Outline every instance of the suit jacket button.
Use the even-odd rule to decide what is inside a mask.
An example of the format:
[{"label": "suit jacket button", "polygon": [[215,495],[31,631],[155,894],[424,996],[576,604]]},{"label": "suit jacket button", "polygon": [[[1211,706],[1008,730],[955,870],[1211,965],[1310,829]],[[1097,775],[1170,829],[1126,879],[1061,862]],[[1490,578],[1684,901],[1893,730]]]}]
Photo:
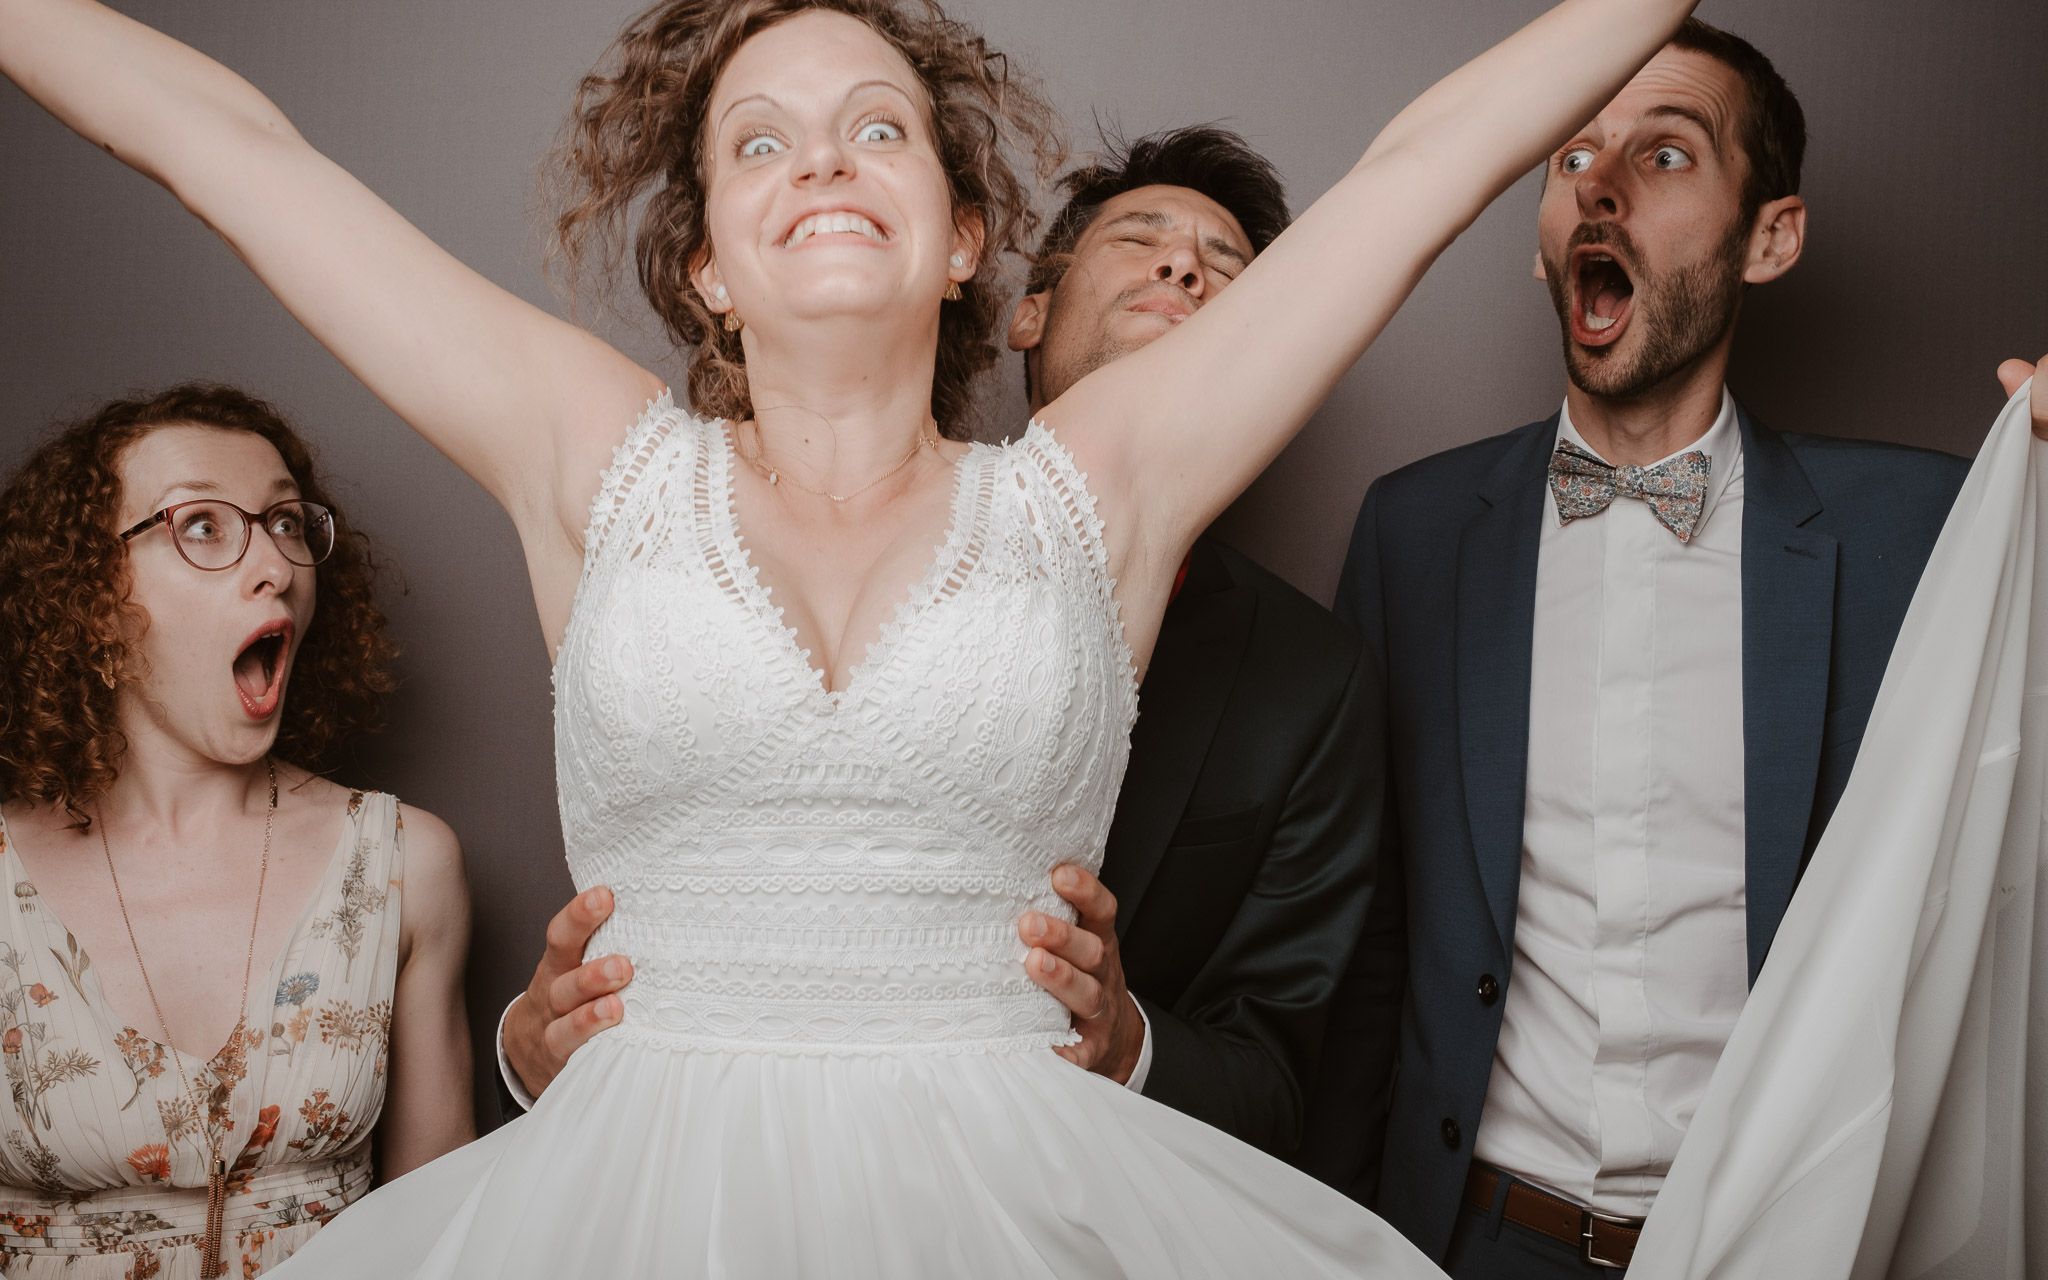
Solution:
[{"label": "suit jacket button", "polygon": [[1493,974],[1482,974],[1477,983],[1477,994],[1483,1004],[1490,1006],[1496,1002],[1499,994],[1499,985]]},{"label": "suit jacket button", "polygon": [[1446,1147],[1455,1150],[1460,1147],[1462,1138],[1461,1128],[1455,1119],[1447,1118],[1442,1121],[1440,1132]]}]

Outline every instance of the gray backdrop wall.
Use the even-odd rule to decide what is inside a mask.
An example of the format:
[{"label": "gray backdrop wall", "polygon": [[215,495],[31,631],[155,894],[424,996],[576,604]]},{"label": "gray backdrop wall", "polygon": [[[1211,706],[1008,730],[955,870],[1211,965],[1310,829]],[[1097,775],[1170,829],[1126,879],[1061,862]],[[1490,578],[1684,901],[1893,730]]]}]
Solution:
[{"label": "gray backdrop wall", "polygon": [[[370,397],[168,195],[71,136],[8,86],[0,98],[0,466],[10,465],[49,423],[116,393],[196,376],[233,380],[285,404],[318,441],[350,512],[401,570],[385,601],[405,653],[391,732],[365,749],[353,773],[449,820],[463,838],[477,914],[469,991],[483,1081],[494,1015],[531,972],[545,919],[569,896],[553,796],[548,668],[511,526],[488,498]],[[1732,382],[1755,410],[1782,429],[1877,437],[1973,453],[2002,398],[1991,375],[1999,358],[2048,352],[2048,7],[2035,0],[1707,0],[1701,16],[1748,35],[1776,59],[1809,111],[1810,251],[1794,275],[1751,296]],[[540,273],[534,173],[574,86],[640,0],[122,0],[123,9],[226,61],[272,95],[304,133],[470,265],[531,300],[555,307]],[[1210,119],[1239,129],[1279,164],[1298,210],[1346,170],[1381,124],[1433,79],[1542,9],[1541,0],[1447,3],[1442,0],[956,0],[955,11],[1042,74],[1083,135],[1092,111],[1134,133]],[[1354,510],[1371,478],[1420,456],[1545,416],[1563,395],[1555,322],[1530,269],[1537,184],[1532,174],[1455,245],[1298,441],[1220,523],[1224,536],[1323,600],[1332,592]],[[1020,422],[1023,402],[1014,363],[989,390],[991,435]],[[680,363],[640,332],[612,335],[642,360],[679,378]]]}]

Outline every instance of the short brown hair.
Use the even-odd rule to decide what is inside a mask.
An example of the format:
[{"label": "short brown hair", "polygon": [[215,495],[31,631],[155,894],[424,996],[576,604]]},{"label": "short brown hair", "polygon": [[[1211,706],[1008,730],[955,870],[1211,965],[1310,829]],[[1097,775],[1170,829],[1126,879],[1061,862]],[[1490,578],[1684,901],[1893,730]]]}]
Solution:
[{"label": "short brown hair", "polygon": [[931,410],[942,433],[957,440],[969,435],[973,379],[998,358],[994,340],[1006,298],[993,279],[1000,256],[1025,253],[1037,220],[1028,190],[1007,155],[1030,156],[1044,177],[1056,171],[1061,156],[1056,115],[1034,86],[971,29],[947,17],[934,0],[666,0],[637,17],[616,41],[605,68],[584,78],[554,169],[562,208],[555,221],[555,247],[569,266],[572,287],[585,256],[594,253],[607,278],[623,261],[632,216],[631,253],[642,292],[673,341],[692,349],[688,381],[691,406],[701,414],[738,419],[753,415],[739,334],[727,332],[690,284],[690,270],[709,245],[705,200],[709,102],[718,77],[746,39],[812,9],[842,13],[866,23],[909,62],[927,93],[930,123],[955,210],[975,210],[983,220],[986,240],[978,273],[942,311]]},{"label": "short brown hair", "polygon": [[1798,193],[1807,135],[1803,107],[1768,57],[1743,38],[1689,16],[1669,42],[1671,47],[1696,52],[1723,63],[1736,73],[1748,97],[1739,135],[1749,163],[1743,194],[1744,213],[1751,219],[1765,203]]},{"label": "short brown hair", "polygon": [[[133,443],[163,426],[197,425],[258,435],[275,447],[304,498],[333,508],[306,444],[273,406],[232,387],[194,382],[108,404],[67,425],[31,453],[0,492],[0,790],[10,799],[57,806],[89,826],[84,807],[114,782],[127,743],[118,725],[115,688],[131,664],[126,640],[149,621],[129,598],[125,547],[115,527],[122,499],[120,458]],[[356,733],[381,727],[381,695],[396,686],[388,670],[396,651],[374,602],[375,568],[367,542],[337,511],[336,547],[317,570],[315,614],[299,646],[275,752],[307,769],[323,769],[338,746]]]}]

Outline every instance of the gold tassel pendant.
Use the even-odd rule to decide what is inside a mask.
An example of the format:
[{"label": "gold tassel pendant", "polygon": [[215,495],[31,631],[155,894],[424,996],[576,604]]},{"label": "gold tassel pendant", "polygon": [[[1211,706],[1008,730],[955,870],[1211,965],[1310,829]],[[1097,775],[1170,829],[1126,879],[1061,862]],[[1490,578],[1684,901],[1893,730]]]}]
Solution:
[{"label": "gold tassel pendant", "polygon": [[213,1280],[226,1274],[226,1268],[221,1258],[228,1166],[224,1158],[217,1156],[211,1162],[208,1183],[207,1210],[200,1273],[203,1280]]}]

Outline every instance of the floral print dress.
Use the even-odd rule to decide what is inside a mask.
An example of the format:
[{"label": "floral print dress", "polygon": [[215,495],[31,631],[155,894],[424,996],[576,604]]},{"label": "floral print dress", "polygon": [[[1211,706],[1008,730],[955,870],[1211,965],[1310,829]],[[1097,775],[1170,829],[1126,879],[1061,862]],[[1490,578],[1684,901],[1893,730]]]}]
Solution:
[{"label": "floral print dress", "polygon": [[[398,955],[402,862],[400,806],[388,794],[352,792],[341,839],[322,881],[268,972],[252,975],[244,1030],[209,1062],[167,1047],[108,1008],[94,964],[30,882],[0,820],[0,915],[0,1054],[10,1097],[0,1108],[0,1275],[9,1280],[194,1280],[199,1274],[212,1138],[232,1161],[221,1251],[229,1276],[253,1277],[291,1254],[334,1214],[369,1191],[372,1175],[370,1133],[381,1110]],[[173,1054],[179,1055],[194,1094],[184,1093]]]}]

